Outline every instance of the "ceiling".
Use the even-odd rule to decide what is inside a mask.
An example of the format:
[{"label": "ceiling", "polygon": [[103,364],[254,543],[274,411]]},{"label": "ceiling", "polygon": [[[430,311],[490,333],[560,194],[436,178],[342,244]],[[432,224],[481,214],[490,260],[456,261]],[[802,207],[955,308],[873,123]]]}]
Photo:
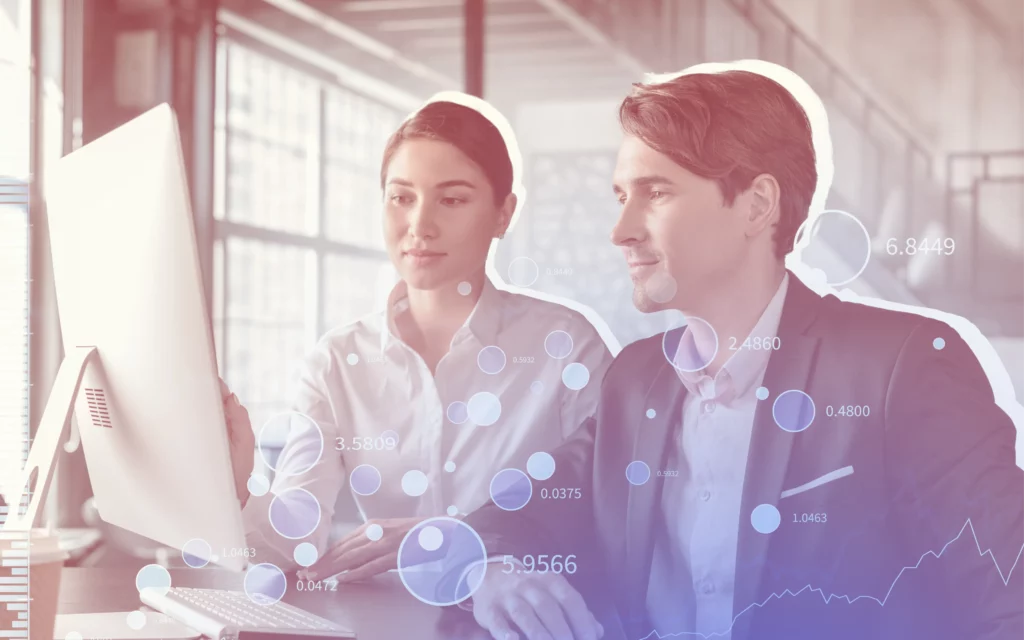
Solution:
[{"label": "ceiling", "polygon": [[[425,97],[442,90],[464,90],[464,0],[220,0],[222,8],[298,42],[345,65],[352,67],[412,94]],[[580,0],[486,0],[484,38],[485,60],[485,98],[498,106],[525,100],[536,101],[621,96],[633,81],[639,80],[646,67],[619,48],[594,23],[608,22],[611,3]],[[584,17],[573,5],[604,14]]]}]

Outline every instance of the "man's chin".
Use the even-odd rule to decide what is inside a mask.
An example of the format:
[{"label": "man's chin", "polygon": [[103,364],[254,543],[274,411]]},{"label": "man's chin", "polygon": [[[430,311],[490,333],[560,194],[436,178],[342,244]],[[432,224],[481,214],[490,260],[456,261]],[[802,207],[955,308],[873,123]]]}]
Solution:
[{"label": "man's chin", "polygon": [[666,309],[667,305],[655,301],[648,296],[641,285],[634,286],[633,299],[633,303],[636,309],[642,313],[653,313]]}]

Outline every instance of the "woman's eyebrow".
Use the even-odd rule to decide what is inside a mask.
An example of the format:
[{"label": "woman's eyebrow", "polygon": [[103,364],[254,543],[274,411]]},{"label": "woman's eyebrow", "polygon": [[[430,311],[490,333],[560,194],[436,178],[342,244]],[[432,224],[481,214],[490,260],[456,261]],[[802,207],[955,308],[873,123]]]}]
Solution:
[{"label": "woman's eyebrow", "polygon": [[436,188],[442,188],[454,186],[464,186],[469,188],[476,189],[476,185],[466,180],[458,179],[440,182],[436,186]]}]

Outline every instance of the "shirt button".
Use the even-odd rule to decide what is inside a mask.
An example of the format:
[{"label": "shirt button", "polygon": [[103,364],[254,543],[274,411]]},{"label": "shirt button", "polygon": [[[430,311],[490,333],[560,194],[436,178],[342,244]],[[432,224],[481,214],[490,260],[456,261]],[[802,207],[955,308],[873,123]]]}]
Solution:
[{"label": "shirt button", "polygon": [[701,500],[706,501],[710,499],[711,495],[710,491],[705,489],[701,492],[700,496]]},{"label": "shirt button", "polygon": [[716,406],[716,402],[710,401],[705,403],[704,408],[705,413],[709,414],[715,411]]}]

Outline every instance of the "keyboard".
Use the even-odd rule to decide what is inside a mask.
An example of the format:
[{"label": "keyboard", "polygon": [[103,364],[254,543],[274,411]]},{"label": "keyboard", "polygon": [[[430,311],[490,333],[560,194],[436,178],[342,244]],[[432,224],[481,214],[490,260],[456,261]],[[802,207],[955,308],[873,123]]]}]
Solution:
[{"label": "keyboard", "polygon": [[213,640],[238,640],[240,635],[264,638],[276,636],[322,638],[356,638],[353,632],[330,621],[288,604],[277,602],[264,604],[255,602],[243,591],[174,587],[161,594],[160,590],[149,588],[143,589],[140,596],[143,603],[188,626]]}]

